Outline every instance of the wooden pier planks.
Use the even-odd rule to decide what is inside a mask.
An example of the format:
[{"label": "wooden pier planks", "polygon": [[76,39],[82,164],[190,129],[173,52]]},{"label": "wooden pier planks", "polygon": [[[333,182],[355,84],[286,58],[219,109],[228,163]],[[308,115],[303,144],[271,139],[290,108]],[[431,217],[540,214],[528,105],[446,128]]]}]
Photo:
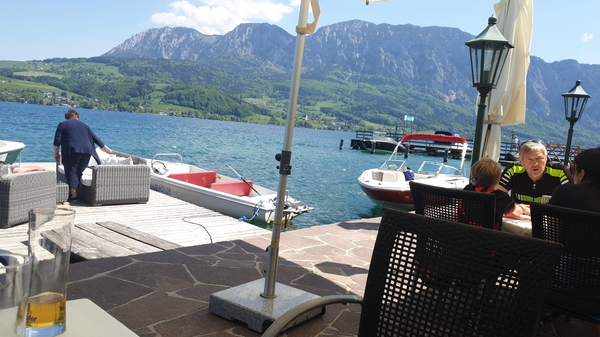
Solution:
[{"label": "wooden pier planks", "polygon": [[[148,251],[152,249],[161,250],[179,246],[191,246],[223,241],[227,241],[270,234],[270,231],[259,227],[151,190],[148,204],[107,205],[93,207],[82,201],[69,205],[60,206],[76,209],[75,219],[76,227],[72,250],[78,249],[90,258],[102,258],[108,255],[119,256],[140,254],[140,250]],[[27,234],[28,224],[24,223],[10,228],[0,230],[0,249],[18,253],[27,253]],[[110,244],[110,236],[119,234],[135,241],[146,241],[147,248],[129,241],[126,246]],[[99,240],[100,235],[106,235],[109,239]],[[107,230],[114,232],[111,235]]]}]

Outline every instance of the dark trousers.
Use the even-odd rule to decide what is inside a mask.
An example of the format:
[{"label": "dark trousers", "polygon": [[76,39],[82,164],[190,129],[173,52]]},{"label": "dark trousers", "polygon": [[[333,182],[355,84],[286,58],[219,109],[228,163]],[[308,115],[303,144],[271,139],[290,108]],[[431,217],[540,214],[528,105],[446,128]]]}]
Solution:
[{"label": "dark trousers", "polygon": [[82,174],[86,167],[88,166],[91,155],[89,154],[74,153],[67,156],[63,156],[62,161],[65,171],[65,175],[69,188],[77,188],[81,179]]}]

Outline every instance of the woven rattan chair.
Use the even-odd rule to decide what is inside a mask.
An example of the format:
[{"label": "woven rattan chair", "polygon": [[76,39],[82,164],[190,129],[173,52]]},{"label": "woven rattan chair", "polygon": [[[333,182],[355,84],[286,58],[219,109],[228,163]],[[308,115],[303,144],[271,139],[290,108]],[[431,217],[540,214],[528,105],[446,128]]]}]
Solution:
[{"label": "woven rattan chair", "polygon": [[4,228],[23,223],[28,221],[29,211],[34,208],[41,207],[55,207],[56,203],[56,173],[53,171],[35,171],[10,174],[0,174],[0,228]]},{"label": "woven rattan chair", "polygon": [[433,186],[412,181],[409,182],[413,199],[415,209],[415,213],[435,218],[449,220],[491,229],[494,229],[496,222],[495,216],[496,198],[494,194],[469,191]]},{"label": "woven rattan chair", "polygon": [[[293,318],[310,309],[333,303],[362,303],[362,309],[358,336],[486,336],[532,336],[551,277],[562,252],[562,245],[555,243],[481,228],[444,220],[389,209],[385,209],[374,248],[365,289],[364,299],[354,295],[337,295],[321,297],[305,303],[283,315],[262,335],[268,337],[276,336]],[[448,284],[444,287],[429,287],[428,282],[420,276],[421,269],[438,271],[432,278]],[[416,257],[416,252],[420,248],[423,252]]]},{"label": "woven rattan chair", "polygon": [[[79,198],[84,200],[93,206],[109,204],[145,203],[149,200],[150,180],[150,168],[144,159],[119,152],[113,151],[117,156],[125,158],[130,157],[132,158],[133,165],[98,165],[91,168],[92,172],[92,181],[91,186],[80,185],[77,192]],[[58,174],[61,181],[66,181],[64,174],[59,172]]]},{"label": "woven rattan chair", "polygon": [[554,311],[583,320],[600,324],[600,250],[598,246],[600,239],[600,213],[578,210],[545,204],[531,203],[532,231],[533,237],[561,243],[564,247],[564,253],[554,274],[546,299],[546,306]]}]

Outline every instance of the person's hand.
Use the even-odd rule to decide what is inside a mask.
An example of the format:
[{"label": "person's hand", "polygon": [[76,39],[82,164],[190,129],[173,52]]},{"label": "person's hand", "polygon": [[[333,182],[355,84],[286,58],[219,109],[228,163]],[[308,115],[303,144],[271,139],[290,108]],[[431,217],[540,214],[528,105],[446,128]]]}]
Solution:
[{"label": "person's hand", "polygon": [[60,155],[59,153],[55,153],[54,155],[56,163],[60,165]]},{"label": "person's hand", "polygon": [[102,149],[104,152],[109,153],[113,153],[113,152],[109,147],[105,145]]},{"label": "person's hand", "polygon": [[520,206],[522,210],[522,214],[524,215],[528,215],[529,217],[530,213],[530,205],[528,204],[519,204],[519,206]]}]

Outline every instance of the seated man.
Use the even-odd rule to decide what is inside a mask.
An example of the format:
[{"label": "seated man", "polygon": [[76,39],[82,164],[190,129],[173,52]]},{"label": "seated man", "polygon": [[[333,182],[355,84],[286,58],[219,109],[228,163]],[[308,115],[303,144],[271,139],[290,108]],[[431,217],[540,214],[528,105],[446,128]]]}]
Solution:
[{"label": "seated man", "polygon": [[528,205],[516,204],[507,193],[493,188],[498,185],[502,172],[502,168],[499,163],[490,158],[482,158],[471,167],[471,182],[463,189],[466,190],[495,194],[496,200],[495,229],[501,231],[502,219],[503,216],[513,218],[530,220],[530,213]]},{"label": "seated man", "polygon": [[527,141],[520,146],[519,151],[519,164],[505,169],[503,173],[497,189],[506,192],[510,191],[514,202],[528,204],[534,202],[543,202],[543,195],[551,195],[556,187],[569,181],[563,170],[546,166],[547,160],[547,151],[545,145],[532,141]]}]

